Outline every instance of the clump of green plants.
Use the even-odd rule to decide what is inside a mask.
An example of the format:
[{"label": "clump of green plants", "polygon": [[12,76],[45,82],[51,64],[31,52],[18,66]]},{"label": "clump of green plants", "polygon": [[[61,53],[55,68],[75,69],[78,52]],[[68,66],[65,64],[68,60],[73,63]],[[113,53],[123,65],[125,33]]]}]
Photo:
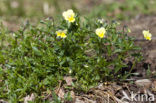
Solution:
[{"label": "clump of green plants", "polygon": [[[140,53],[138,51],[139,47],[135,46],[133,37],[126,36],[129,30],[125,27],[121,30],[117,29],[119,23],[115,21],[109,22],[104,21],[100,19],[94,21],[90,21],[87,19],[82,22],[78,15],[72,10],[67,11],[63,12],[63,18],[60,23],[55,23],[53,19],[49,18],[45,20],[40,21],[38,25],[34,26],[30,24],[27,24],[21,27],[18,31],[14,33],[10,33],[5,31],[1,26],[1,33],[0,68],[0,98],[2,98],[14,102],[23,101],[23,97],[29,94],[34,93],[38,96],[37,101],[42,100],[42,91],[53,90],[57,86],[60,80],[63,80],[63,76],[70,76],[76,79],[74,80],[72,85],[75,89],[80,90],[87,91],[91,88],[95,87],[99,82],[110,81],[122,80],[128,77],[135,64],[139,61],[140,57]],[[128,67],[127,61],[130,57],[133,62],[133,66],[127,71],[123,69]]]}]

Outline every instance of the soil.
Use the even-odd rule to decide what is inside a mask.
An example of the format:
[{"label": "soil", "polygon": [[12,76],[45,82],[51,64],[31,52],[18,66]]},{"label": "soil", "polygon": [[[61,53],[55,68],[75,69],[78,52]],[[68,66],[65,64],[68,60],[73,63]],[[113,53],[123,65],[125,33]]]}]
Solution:
[{"label": "soil", "polygon": [[[143,59],[144,59],[140,65],[138,65],[136,69],[143,73],[145,73],[146,70],[149,69],[153,75],[153,77],[155,77],[156,79],[155,75],[156,77],[156,15],[150,16],[141,15],[143,16],[138,15],[140,16],[135,16],[137,17],[128,22],[124,22],[123,24],[127,25],[128,23],[128,26],[131,30],[132,32],[128,35],[131,36],[132,36],[136,38],[137,40],[135,41],[136,45],[137,45],[141,46],[143,55]],[[152,36],[152,40],[150,41],[145,40],[142,33],[143,30],[149,30],[151,32]]]}]

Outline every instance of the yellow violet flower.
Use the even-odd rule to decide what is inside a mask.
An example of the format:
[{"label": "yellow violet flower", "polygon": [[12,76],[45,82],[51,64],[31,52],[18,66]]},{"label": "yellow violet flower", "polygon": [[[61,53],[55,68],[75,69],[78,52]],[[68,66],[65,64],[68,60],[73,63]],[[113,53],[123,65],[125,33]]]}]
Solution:
[{"label": "yellow violet flower", "polygon": [[152,35],[149,31],[148,29],[148,31],[144,30],[143,29],[143,34],[145,39],[147,40],[151,40]]},{"label": "yellow violet flower", "polygon": [[101,24],[103,24],[105,20],[103,19],[98,19],[98,22]]},{"label": "yellow violet flower", "polygon": [[69,22],[74,22],[75,20],[75,14],[72,9],[70,9],[64,12],[62,13],[64,14],[62,14],[65,20]]},{"label": "yellow violet flower", "polygon": [[128,33],[131,33],[131,29],[128,28]]},{"label": "yellow violet flower", "polygon": [[106,29],[103,27],[99,28],[97,28],[95,32],[96,32],[96,36],[97,34],[100,38],[104,38],[105,37]]},{"label": "yellow violet flower", "polygon": [[66,38],[67,37],[66,34],[67,31],[65,30],[58,30],[57,32],[56,30],[57,37]]}]

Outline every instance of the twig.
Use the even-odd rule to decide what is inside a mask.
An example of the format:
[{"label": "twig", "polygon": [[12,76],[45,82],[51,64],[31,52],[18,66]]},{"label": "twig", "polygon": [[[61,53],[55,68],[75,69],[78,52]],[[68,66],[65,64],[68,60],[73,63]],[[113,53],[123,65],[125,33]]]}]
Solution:
[{"label": "twig", "polygon": [[62,81],[59,81],[59,85],[56,91],[56,94],[58,94],[58,92],[59,92],[61,87]]}]

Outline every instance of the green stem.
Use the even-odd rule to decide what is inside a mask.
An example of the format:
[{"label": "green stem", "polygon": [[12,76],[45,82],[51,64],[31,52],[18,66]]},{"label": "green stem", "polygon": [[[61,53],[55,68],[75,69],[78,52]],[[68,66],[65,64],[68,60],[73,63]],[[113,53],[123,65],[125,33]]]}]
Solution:
[{"label": "green stem", "polygon": [[136,59],[133,63],[133,64],[129,72],[125,77],[124,75],[124,79],[125,79],[130,75],[131,75],[132,70],[133,70],[136,63]]}]

